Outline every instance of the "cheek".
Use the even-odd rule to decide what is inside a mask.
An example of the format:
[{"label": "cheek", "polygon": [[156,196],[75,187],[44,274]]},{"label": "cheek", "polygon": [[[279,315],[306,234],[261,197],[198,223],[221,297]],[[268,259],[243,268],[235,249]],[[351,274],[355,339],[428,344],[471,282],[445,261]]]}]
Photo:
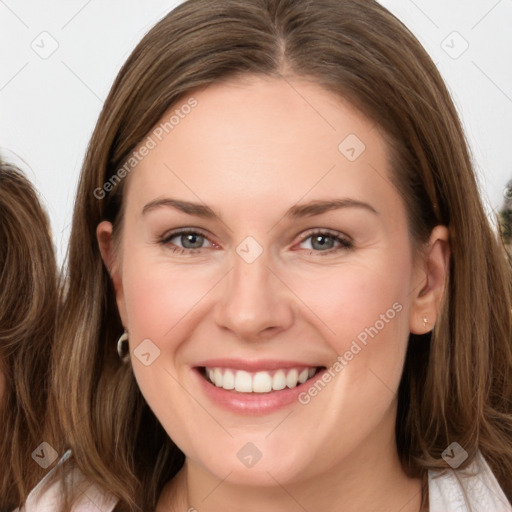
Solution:
[{"label": "cheek", "polygon": [[[143,252],[138,256],[134,251],[123,265],[123,287],[127,318],[132,366],[137,383],[148,404],[167,431],[180,444],[190,445],[189,434],[191,419],[199,417],[204,413],[190,397],[183,383],[183,367],[179,358],[181,343],[187,339],[187,330],[191,329],[190,320],[191,310],[209,288],[200,280],[191,278],[191,272],[170,271],[165,264],[143,259]],[[150,345],[149,365],[137,355],[145,340],[150,340],[157,348]],[[157,357],[152,354],[155,349]]]},{"label": "cheek", "polygon": [[[297,293],[318,316],[314,324],[320,327],[334,355],[325,384],[310,388],[299,398],[307,411],[309,421],[317,422],[313,428],[336,432],[355,444],[362,441],[389,413],[395,399],[401,376],[409,333],[408,313],[411,299],[410,288],[411,263],[405,250],[402,256],[396,256],[392,251],[387,258],[382,252],[374,259],[340,268],[324,279],[307,279]],[[329,441],[327,451],[332,454],[333,460],[340,455],[335,441]],[[340,422],[340,418],[350,418],[349,422]]]},{"label": "cheek", "polygon": [[[178,441],[188,438],[187,429],[193,418],[204,417],[204,412],[191,397],[187,390],[187,365],[183,362],[182,350],[198,322],[203,300],[218,279],[218,273],[209,272],[209,276],[198,267],[172,265],[164,260],[152,257],[143,250],[134,250],[129,251],[130,257],[123,260],[123,271],[122,280],[133,371],[140,389],[149,405],[169,433]],[[151,364],[147,366],[137,357],[138,349],[145,340],[150,340],[156,347],[157,358],[150,357]]]},{"label": "cheek", "polygon": [[[352,432],[368,430],[369,417],[356,411],[364,403],[374,420],[389,407],[400,382],[409,333],[409,313],[411,298],[410,288],[412,267],[408,251],[375,252],[375,258],[368,258],[342,266],[322,278],[309,278],[297,289],[297,293],[318,316],[314,322],[321,330],[333,353],[333,362],[330,368],[333,376],[332,389],[337,398],[331,410],[332,421],[351,410],[353,421]],[[315,399],[316,390],[312,390],[312,395],[304,396],[304,402]],[[322,404],[322,400],[317,400],[316,405]]]},{"label": "cheek", "polygon": [[161,339],[173,339],[169,334],[187,315],[208,291],[211,285],[200,272],[177,268],[172,268],[164,263],[158,262],[144,263],[142,259],[134,259],[125,266],[123,273],[123,288],[130,334],[134,334],[138,337]]},{"label": "cheek", "polygon": [[340,354],[348,349],[351,341],[359,338],[364,343],[365,337],[369,337],[368,328],[375,335],[375,327],[379,334],[408,331],[408,318],[406,313],[411,299],[410,288],[411,264],[406,255],[398,257],[391,254],[387,257],[381,253],[375,254],[375,258],[370,258],[324,271],[318,271],[313,275],[290,276],[294,283],[294,290],[312,312],[317,315],[316,324],[321,325],[327,339],[331,340],[331,344]]}]

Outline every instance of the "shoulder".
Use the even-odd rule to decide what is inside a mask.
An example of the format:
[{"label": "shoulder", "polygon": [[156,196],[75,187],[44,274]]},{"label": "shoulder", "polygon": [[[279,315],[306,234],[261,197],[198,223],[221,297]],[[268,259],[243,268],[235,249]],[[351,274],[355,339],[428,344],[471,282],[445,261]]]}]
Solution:
[{"label": "shoulder", "polygon": [[499,512],[512,512],[512,507],[487,463],[481,453],[478,452],[471,464],[465,470],[448,470],[440,472],[429,471],[428,479],[429,487],[430,512],[476,512],[484,510]]},{"label": "shoulder", "polygon": [[[30,493],[24,505],[18,510],[13,512],[54,512],[62,510],[63,502],[63,489],[62,482],[58,479],[52,482],[57,468],[71,455],[71,451],[67,451],[54,469],[48,473]],[[117,504],[117,499],[110,494],[106,493],[90,482],[83,476],[79,470],[75,468],[67,477],[73,484],[77,484],[81,493],[80,497],[73,505],[72,512],[112,512]]]}]

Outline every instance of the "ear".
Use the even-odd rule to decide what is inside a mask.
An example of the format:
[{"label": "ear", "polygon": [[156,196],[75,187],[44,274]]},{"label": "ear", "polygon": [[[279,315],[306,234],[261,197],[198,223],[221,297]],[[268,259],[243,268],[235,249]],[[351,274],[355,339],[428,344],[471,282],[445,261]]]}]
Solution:
[{"label": "ear", "polygon": [[113,240],[113,228],[112,223],[103,220],[97,227],[96,234],[99,247],[103,261],[110,275],[115,291],[117,305],[123,326],[128,328],[123,286],[119,262],[118,262]]},{"label": "ear", "polygon": [[424,334],[432,330],[437,319],[444,294],[448,276],[450,260],[449,232],[445,226],[438,225],[434,228],[423,252],[417,259],[415,271],[413,298],[410,315],[410,331],[414,334]]}]

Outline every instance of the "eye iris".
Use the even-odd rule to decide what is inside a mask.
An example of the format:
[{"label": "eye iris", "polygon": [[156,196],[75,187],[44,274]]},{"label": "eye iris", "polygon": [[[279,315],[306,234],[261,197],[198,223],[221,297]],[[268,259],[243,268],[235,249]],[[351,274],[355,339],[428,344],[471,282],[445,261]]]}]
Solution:
[{"label": "eye iris", "polygon": [[[325,249],[325,248],[329,249],[332,248],[333,242],[333,238],[329,236],[321,235],[314,235],[312,239],[312,247],[315,248]],[[315,243],[320,241],[321,240],[327,240],[331,240],[331,243],[320,242],[320,246],[319,247],[315,247]]]},{"label": "eye iris", "polygon": [[[181,241],[184,247],[188,249],[192,249],[201,248],[203,244],[203,239],[202,235],[200,235],[191,233],[189,234],[185,234],[181,235]],[[187,246],[187,245],[188,242],[192,242],[193,247]]]}]

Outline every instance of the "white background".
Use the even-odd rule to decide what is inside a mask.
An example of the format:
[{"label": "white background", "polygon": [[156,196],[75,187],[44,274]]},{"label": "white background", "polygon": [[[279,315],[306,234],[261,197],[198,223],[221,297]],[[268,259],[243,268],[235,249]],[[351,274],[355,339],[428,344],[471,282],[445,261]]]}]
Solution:
[{"label": "white background", "polygon": [[[50,215],[58,257],[61,262],[65,254],[77,181],[85,150],[104,100],[119,69],[139,40],[159,19],[180,2],[165,0],[45,0],[44,4],[39,0],[0,0],[0,151],[10,161],[19,164],[39,190],[42,201]],[[512,175],[512,0],[381,0],[384,4],[409,27],[427,49],[447,82],[462,118],[474,158],[483,197],[490,214],[501,207],[505,185]],[[43,59],[40,54],[52,49],[52,45],[58,45],[53,54]],[[467,45],[467,50],[458,56]]]}]

